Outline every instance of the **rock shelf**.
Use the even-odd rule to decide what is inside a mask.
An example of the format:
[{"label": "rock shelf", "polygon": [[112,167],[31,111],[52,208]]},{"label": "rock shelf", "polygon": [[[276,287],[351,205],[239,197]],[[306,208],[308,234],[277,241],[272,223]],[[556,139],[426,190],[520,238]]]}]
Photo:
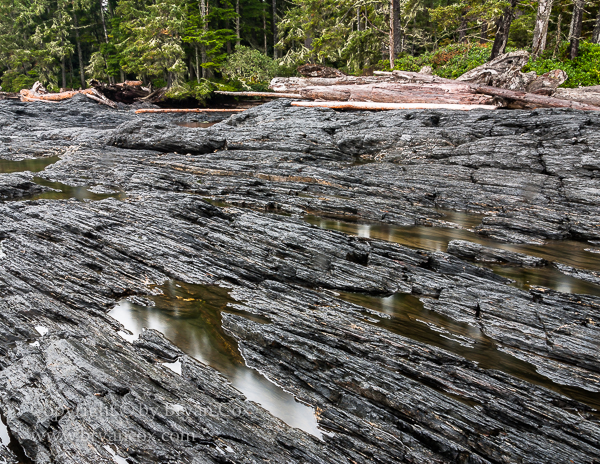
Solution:
[{"label": "rock shelf", "polygon": [[[32,463],[216,463],[231,462],[364,463],[415,462],[463,463],[598,462],[600,367],[600,297],[513,287],[508,279],[443,251],[416,249],[383,240],[354,236],[313,226],[301,218],[307,214],[392,224],[462,228],[439,209],[480,213],[474,232],[505,243],[539,244],[551,239],[600,240],[600,115],[563,110],[493,112],[399,111],[377,114],[291,107],[285,100],[262,105],[206,128],[180,127],[183,116],[143,115],[101,107],[78,96],[59,104],[0,102],[0,157],[7,160],[60,156],[42,172],[0,173],[0,405],[0,410],[14,442]],[[223,311],[222,327],[237,343],[246,363],[316,410],[322,439],[288,425],[242,395],[221,373],[184,353],[175,342],[149,328],[132,344],[118,334],[124,327],[107,314],[124,297],[143,304],[168,280],[228,288],[238,310],[271,320],[266,325],[234,312]],[[410,294],[447,324],[423,323],[423,330],[443,332],[475,348],[485,340],[534,377],[468,360],[452,342],[443,348],[387,329],[373,309],[342,299],[341,291],[379,297]],[[38,193],[34,177],[100,193],[123,192],[118,198],[11,201]],[[12,464],[20,461],[11,448],[0,445],[0,457]],[[165,365],[177,361],[180,374]]]}]

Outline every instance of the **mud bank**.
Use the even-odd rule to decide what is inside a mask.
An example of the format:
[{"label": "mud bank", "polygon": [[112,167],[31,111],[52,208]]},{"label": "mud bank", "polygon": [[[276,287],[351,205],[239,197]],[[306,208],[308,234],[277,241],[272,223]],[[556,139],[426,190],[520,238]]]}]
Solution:
[{"label": "mud bank", "polygon": [[[289,107],[285,101],[269,103],[205,128],[181,127],[185,119],[108,110],[77,98],[61,104],[0,103],[0,158],[11,161],[60,157],[42,171],[0,173],[0,410],[8,433],[1,435],[0,457],[12,464],[26,458],[35,463],[374,462],[453,462],[470,463],[533,462],[595,462],[600,454],[597,394],[600,390],[600,298],[539,287],[516,288],[509,279],[451,254],[320,228],[303,220],[306,214],[394,225],[463,228],[499,243],[541,244],[547,240],[600,241],[600,116],[569,111],[469,113],[405,111],[369,114]],[[321,437],[291,427],[259,404],[248,400],[223,373],[191,355],[172,333],[169,339],[149,327],[131,342],[122,337],[125,328],[107,313],[124,301],[149,309],[166,281],[219,286],[228,290],[232,310],[221,309],[221,329],[236,344],[244,363],[315,411]],[[99,197],[13,201],[50,191],[52,183],[87,189]],[[477,219],[465,224],[439,209],[478,213]],[[453,253],[475,261],[482,251],[459,244]],[[394,298],[398,306],[388,314],[373,302]],[[401,328],[397,319],[404,314],[408,322]],[[507,256],[486,250],[485,256]]]}]

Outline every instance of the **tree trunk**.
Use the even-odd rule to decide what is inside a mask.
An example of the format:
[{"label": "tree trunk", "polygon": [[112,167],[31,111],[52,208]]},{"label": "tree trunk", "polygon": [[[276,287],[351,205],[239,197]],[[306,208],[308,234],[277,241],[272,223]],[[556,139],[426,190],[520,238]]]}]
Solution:
[{"label": "tree trunk", "polygon": [[235,29],[237,40],[237,46],[239,46],[241,42],[240,29],[240,0],[236,0],[236,13],[237,15],[236,20]]},{"label": "tree trunk", "polygon": [[65,58],[63,55],[61,63],[62,79],[62,88],[65,89],[66,89],[66,69]]},{"label": "tree trunk", "polygon": [[546,46],[549,19],[552,10],[553,0],[539,0],[532,47],[532,57],[536,58],[545,50]]},{"label": "tree trunk", "polygon": [[572,33],[570,39],[570,47],[569,51],[570,59],[572,60],[576,58],[578,54],[579,48],[579,44],[582,32],[583,13],[585,6],[585,0],[575,0],[573,11],[572,21],[571,26]]},{"label": "tree trunk", "polygon": [[600,44],[600,7],[599,9],[595,27],[593,31],[592,39],[592,43],[599,44]]},{"label": "tree trunk", "polygon": [[277,18],[278,18],[277,11],[277,5],[276,0],[272,0],[272,22],[273,42],[273,46],[274,48],[273,53],[274,59],[278,59],[278,51],[276,47],[276,45],[278,41]]},{"label": "tree trunk", "polygon": [[106,25],[103,9],[103,1],[101,0],[99,0],[100,6],[101,19],[104,33],[105,38],[105,42],[108,44],[109,42]]},{"label": "tree trunk", "polygon": [[458,42],[462,44],[465,40],[466,36],[467,24],[465,14],[461,15],[461,22],[459,28],[459,35]]},{"label": "tree trunk", "polygon": [[490,57],[490,61],[494,59],[505,52],[506,45],[508,40],[511,24],[514,18],[514,9],[518,3],[518,0],[511,0],[510,6],[506,8],[500,22],[496,35],[492,49],[492,52]]},{"label": "tree trunk", "polygon": [[200,59],[199,55],[198,44],[195,44],[195,48],[196,68],[196,74],[197,82],[200,83],[201,74],[200,67]]},{"label": "tree trunk", "polygon": [[[207,14],[207,7],[206,0],[200,0],[199,6],[202,23],[202,28],[205,33],[207,30],[206,18]],[[201,60],[202,65],[207,62],[206,46],[202,43],[200,46]],[[205,78],[207,77],[207,71],[205,67],[202,67],[202,77]]]},{"label": "tree trunk", "polygon": [[483,44],[487,43],[488,35],[488,26],[487,22],[484,22],[481,26],[481,30],[480,43]]},{"label": "tree trunk", "polygon": [[553,53],[553,57],[551,58],[555,59],[557,54],[558,54],[560,47],[562,31],[561,32],[562,24],[562,12],[558,15],[557,26],[556,40],[555,47]]},{"label": "tree trunk", "polygon": [[266,13],[266,9],[263,9],[263,31],[264,47],[264,51],[265,55],[268,55],[267,32]]},{"label": "tree trunk", "polygon": [[80,74],[81,88],[84,89],[86,88],[84,67],[82,51],[80,39],[79,30],[78,19],[76,14],[74,11],[73,17],[75,29],[76,45],[77,45]]},{"label": "tree trunk", "polygon": [[389,54],[390,68],[393,69],[395,64],[395,60],[397,57],[397,52],[399,47],[400,37],[400,5],[399,0],[390,0],[390,23]]}]

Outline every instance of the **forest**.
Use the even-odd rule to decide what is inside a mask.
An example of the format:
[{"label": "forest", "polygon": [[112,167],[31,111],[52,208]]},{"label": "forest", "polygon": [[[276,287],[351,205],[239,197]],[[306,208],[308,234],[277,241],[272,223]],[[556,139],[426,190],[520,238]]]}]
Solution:
[{"label": "forest", "polygon": [[600,85],[600,2],[581,0],[388,0],[6,0],[0,0],[0,84],[3,92],[16,92],[40,80],[49,90],[86,88],[92,78],[109,84],[137,78],[153,88],[169,87],[173,95],[202,97],[212,90],[264,89],[272,76],[294,76],[297,66],[309,62],[335,67],[349,74],[368,74],[374,70],[397,69],[416,72],[423,66],[431,66],[434,74],[454,78],[506,51],[524,49],[532,54],[526,69],[541,73],[554,69],[563,69],[569,76],[563,87]]}]

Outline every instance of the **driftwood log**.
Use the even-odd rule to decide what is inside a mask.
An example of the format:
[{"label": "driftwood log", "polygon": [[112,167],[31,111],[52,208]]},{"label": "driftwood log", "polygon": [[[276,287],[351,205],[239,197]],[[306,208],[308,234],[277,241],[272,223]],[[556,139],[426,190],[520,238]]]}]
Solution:
[{"label": "driftwood log", "polygon": [[391,110],[414,109],[439,109],[462,110],[464,111],[480,109],[485,110],[495,110],[497,107],[493,105],[473,105],[451,104],[415,103],[390,103],[368,102],[355,102],[339,101],[317,102],[307,102],[299,101],[290,103],[292,106],[301,107],[320,107],[336,109],[359,110]]},{"label": "driftwood log", "polygon": [[298,92],[306,87],[321,86],[346,85],[357,85],[374,84],[386,82],[399,82],[400,80],[395,77],[394,73],[387,73],[383,75],[365,76],[346,76],[330,78],[323,78],[321,77],[311,78],[291,77],[287,78],[277,77],[271,80],[269,88],[276,92]]},{"label": "driftwood log", "polygon": [[88,98],[105,105],[115,108],[117,107],[116,103],[108,99],[94,88],[79,90],[67,91],[56,93],[48,93],[40,83],[36,82],[31,90],[26,89],[20,90],[20,99],[24,102],[34,102],[38,101],[45,102],[57,102],[69,99],[78,94],[84,95]]},{"label": "driftwood log", "polygon": [[57,93],[39,93],[32,90],[24,89],[20,91],[21,101],[28,102],[42,101],[47,102],[56,102],[64,100],[69,99],[78,94],[92,94],[94,91],[94,89],[89,89],[74,91],[68,91]]},{"label": "driftwood log", "polygon": [[20,97],[21,96],[17,93],[7,92],[0,92],[0,100],[15,99],[19,99]]},{"label": "driftwood log", "polygon": [[428,70],[422,73],[400,71],[384,72],[375,72],[373,76],[358,76],[334,75],[326,70],[306,68],[304,74],[312,77],[300,78],[274,78],[269,88],[279,93],[298,94],[307,99],[331,101],[399,103],[474,104],[492,104],[496,106],[512,108],[571,108],[583,110],[597,110],[600,105],[600,92],[596,89],[590,91],[557,89],[568,77],[563,70],[554,70],[538,77],[534,72],[525,73],[521,71],[529,59],[529,52],[519,51],[502,55],[497,58],[462,75],[456,80],[448,79],[432,75]]},{"label": "driftwood log", "polygon": [[573,88],[561,88],[557,89],[553,96],[557,98],[595,105],[596,106],[600,106],[600,86],[591,86],[593,87]]},{"label": "driftwood log", "polygon": [[443,104],[474,105],[493,105],[493,97],[475,93],[469,84],[453,83],[429,84],[414,85],[416,84],[387,83],[360,85],[346,85],[310,87],[298,91],[302,97],[315,100],[365,102],[398,103],[420,103]]},{"label": "driftwood log", "polygon": [[289,93],[267,92],[261,92],[243,91],[239,92],[223,91],[215,91],[214,93],[218,95],[233,96],[244,96],[257,97],[280,98],[303,98],[297,93]]},{"label": "driftwood log", "polygon": [[149,113],[197,113],[220,112],[242,112],[246,109],[229,109],[199,108],[195,108],[193,109],[140,109],[135,111],[136,114]]},{"label": "driftwood log", "polygon": [[506,101],[523,104],[527,107],[548,108],[570,108],[578,110],[596,111],[600,111],[600,106],[591,105],[584,103],[536,94],[518,91],[515,91],[488,86],[479,86],[475,85],[474,90],[479,93],[500,98]]},{"label": "driftwood log", "polygon": [[125,81],[124,83],[112,84],[105,84],[93,79],[90,83],[92,87],[109,100],[126,104],[131,104],[138,100],[141,100],[148,96],[152,93],[149,88],[143,87],[141,81]]}]

